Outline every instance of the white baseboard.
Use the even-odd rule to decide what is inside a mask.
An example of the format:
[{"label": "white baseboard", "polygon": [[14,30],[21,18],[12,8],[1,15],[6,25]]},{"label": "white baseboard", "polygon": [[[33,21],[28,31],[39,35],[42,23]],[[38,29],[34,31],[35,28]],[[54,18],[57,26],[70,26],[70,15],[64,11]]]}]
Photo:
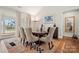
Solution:
[{"label": "white baseboard", "polygon": [[62,36],[58,36],[58,38],[62,39],[64,37]]},{"label": "white baseboard", "polygon": [[63,36],[71,37],[74,35],[65,35]]}]

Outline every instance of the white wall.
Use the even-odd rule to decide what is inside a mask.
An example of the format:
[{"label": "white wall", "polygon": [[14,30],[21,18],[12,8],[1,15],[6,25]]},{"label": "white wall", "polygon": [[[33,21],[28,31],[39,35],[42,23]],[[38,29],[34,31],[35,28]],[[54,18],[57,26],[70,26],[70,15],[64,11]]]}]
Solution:
[{"label": "white wall", "polygon": [[1,8],[0,6],[0,36],[3,30],[2,31],[3,24],[2,26],[1,22],[3,18],[4,17],[8,17],[6,16],[13,18],[17,21],[18,20],[17,13],[16,11],[6,8]]},{"label": "white wall", "polygon": [[[70,16],[75,15],[76,17],[76,27],[77,25],[76,30],[76,34],[78,34],[79,36],[79,25],[78,27],[79,23],[78,25],[79,19],[78,21],[79,17],[78,18],[79,14],[79,11],[69,12],[64,13],[64,16],[63,13],[61,10],[55,10],[54,8],[54,11],[52,7],[52,9],[50,8],[44,8],[38,12],[39,13],[33,16],[36,16],[40,19],[38,20],[40,21],[36,22],[31,21],[31,15],[30,15],[26,13],[16,11],[11,9],[5,8],[0,8],[0,22],[3,16],[9,16],[15,18],[17,23],[16,30],[16,35],[20,34],[19,33],[18,29],[20,28],[18,27],[29,27],[31,24],[32,29],[35,30],[40,29],[41,24],[43,24],[43,17],[46,16],[54,16],[54,21],[51,25],[49,24],[44,24],[45,29],[43,30],[47,30],[47,27],[52,26],[53,26],[53,25],[55,22],[58,28],[59,32],[58,33],[60,39],[61,37],[62,39],[63,35],[67,36],[65,35],[72,36],[73,33],[65,33],[64,30],[64,17],[66,16]],[[0,30],[0,34],[2,31],[3,30]],[[1,29],[1,24],[0,27]]]},{"label": "white wall", "polygon": [[78,13],[77,16],[77,27],[78,31],[77,29],[78,39],[79,37],[79,11],[76,13]]},{"label": "white wall", "polygon": [[[65,36],[72,36],[73,35],[73,33],[66,33],[64,32],[64,16],[67,16],[67,15],[63,15],[63,13],[64,11],[70,11],[70,12],[68,12],[68,15],[70,13],[70,17],[71,15],[77,15],[78,16],[79,15],[79,12],[77,13],[77,12],[72,12],[70,10],[75,10],[78,9],[79,7],[76,7],[76,6],[66,6],[64,7],[64,6],[61,6],[59,7],[59,6],[57,6],[55,7],[55,6],[50,6],[51,7],[47,6],[40,9],[37,14],[35,12],[32,11],[33,13],[35,13],[34,15],[32,14],[34,16],[35,16],[39,18],[39,21],[38,22],[33,22],[33,21],[31,21],[31,26],[33,30],[39,30],[42,23],[43,24],[43,18],[44,16],[53,16],[56,17],[54,18],[54,23],[51,24],[51,25],[48,24],[48,25],[47,24],[44,24],[45,28],[44,30],[47,30],[47,27],[49,27],[49,26],[53,26],[54,23],[56,23],[57,27],[59,28],[58,30],[59,30],[59,33],[58,34],[59,34],[59,38],[62,38],[65,35]],[[76,34],[78,34],[79,31],[78,28],[79,30],[78,23],[79,21],[77,22],[77,20],[76,20]],[[76,17],[76,19],[78,18],[79,19],[79,17]],[[32,9],[31,9],[32,10]],[[77,14],[78,14],[78,15]]]},{"label": "white wall", "polygon": [[[39,22],[37,24],[32,22],[32,25],[35,25],[31,27],[35,29],[40,28],[41,24],[43,24],[43,17],[46,16],[53,16],[54,18],[54,20],[52,24],[51,25],[49,24],[44,24],[45,29],[43,30],[47,30],[47,29],[49,26],[53,27],[53,25],[55,22],[57,26],[59,31],[58,32],[59,38],[62,38],[63,36],[63,24],[62,26],[63,22],[63,16],[62,12],[57,11],[57,12],[52,11],[54,10],[48,9],[44,9],[40,11],[36,16],[40,18]],[[35,28],[36,27],[38,28]]]},{"label": "white wall", "polygon": [[[56,9],[56,10],[55,9],[54,10],[50,8],[43,8],[42,10],[40,10],[40,12],[36,15],[34,15],[40,18],[39,22],[36,23],[32,22],[32,28],[37,29],[37,28],[40,28],[41,24],[44,23],[42,22],[43,20],[42,18],[45,16],[54,16],[55,18],[54,18],[54,23],[56,23],[57,26],[59,31],[60,31],[58,32],[59,38],[62,38],[63,36],[68,36],[71,37],[73,35],[73,33],[67,33],[64,31],[64,27],[65,27],[65,21],[64,21],[65,20],[64,17],[68,16],[69,17],[69,16],[75,16],[76,19],[75,19],[76,21],[75,21],[75,32],[79,36],[79,24],[78,23],[79,22],[79,17],[78,16],[79,16],[79,13],[78,10],[77,11],[70,11],[70,10],[67,10],[67,11],[70,11],[70,12],[67,12],[63,14],[63,11],[62,10],[58,10]],[[50,25],[47,25],[45,24],[46,27],[50,26]],[[53,26],[53,23],[52,23],[52,26]],[[48,30],[45,28],[45,30]],[[73,10],[73,9],[72,9]],[[66,11],[66,10],[65,10]]]},{"label": "white wall", "polygon": [[[4,26],[1,24],[2,18],[7,16],[15,19],[16,21],[16,30],[15,34],[17,34],[14,36],[18,36],[19,34],[19,28],[22,27],[29,27],[30,25],[31,20],[30,22],[31,19],[29,14],[21,12],[8,8],[0,7],[0,36],[2,35],[2,30],[3,32],[2,28]],[[1,38],[2,37],[0,37],[0,38]]]}]

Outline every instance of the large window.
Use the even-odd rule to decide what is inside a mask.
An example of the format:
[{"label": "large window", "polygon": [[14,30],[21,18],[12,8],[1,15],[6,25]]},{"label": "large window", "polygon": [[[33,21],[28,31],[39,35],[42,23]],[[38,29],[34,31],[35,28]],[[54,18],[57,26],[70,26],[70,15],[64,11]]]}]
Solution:
[{"label": "large window", "polygon": [[3,33],[14,33],[15,31],[15,27],[16,23],[15,19],[9,17],[5,17],[2,19],[3,27]]}]

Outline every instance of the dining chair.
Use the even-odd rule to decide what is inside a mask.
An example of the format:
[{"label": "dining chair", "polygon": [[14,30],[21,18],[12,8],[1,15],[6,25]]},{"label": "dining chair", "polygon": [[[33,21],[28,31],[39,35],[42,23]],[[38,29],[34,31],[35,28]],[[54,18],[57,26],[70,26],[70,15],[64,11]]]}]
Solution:
[{"label": "dining chair", "polygon": [[32,29],[30,28],[25,28],[25,32],[27,39],[28,45],[30,45],[30,49],[34,47],[35,47],[36,43],[34,42],[38,40],[38,37],[33,36],[32,31]]},{"label": "dining chair", "polygon": [[47,31],[49,34],[50,27],[48,27]]},{"label": "dining chair", "polygon": [[21,41],[23,45],[25,44],[26,34],[25,36],[24,28],[22,27],[20,27],[20,35]]},{"label": "dining chair", "polygon": [[52,49],[53,45],[52,39],[53,40],[52,38],[55,30],[55,27],[52,28],[52,26],[49,30],[49,32],[47,36],[45,37],[41,37],[40,40],[45,42],[48,43],[49,50]]}]

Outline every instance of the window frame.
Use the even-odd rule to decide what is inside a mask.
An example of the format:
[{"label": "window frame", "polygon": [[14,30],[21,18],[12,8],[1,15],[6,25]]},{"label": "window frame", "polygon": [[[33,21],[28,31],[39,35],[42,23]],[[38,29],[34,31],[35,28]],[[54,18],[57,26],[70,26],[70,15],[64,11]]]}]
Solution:
[{"label": "window frame", "polygon": [[[1,35],[5,35],[8,34],[6,35],[15,34],[16,30],[16,18],[15,17],[7,16],[3,15],[1,19],[1,23],[2,27]],[[5,31],[5,27],[3,23],[4,18],[7,18],[5,17],[11,18],[15,20],[15,31],[13,32],[6,33]]]}]

